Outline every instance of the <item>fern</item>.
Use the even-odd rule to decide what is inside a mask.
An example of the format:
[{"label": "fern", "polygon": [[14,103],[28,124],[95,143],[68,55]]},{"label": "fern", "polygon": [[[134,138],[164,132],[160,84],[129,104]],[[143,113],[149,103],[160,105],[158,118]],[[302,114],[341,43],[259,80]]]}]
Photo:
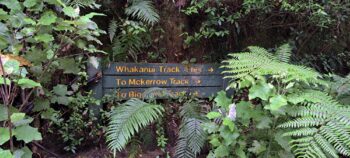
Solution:
[{"label": "fern", "polygon": [[122,59],[129,55],[135,60],[133,61],[137,61],[137,55],[140,51],[141,53],[141,47],[144,45],[142,37],[138,36],[139,35],[127,34],[119,34],[115,39],[113,43],[112,52],[113,50],[113,61],[117,61],[117,59]]},{"label": "fern", "polygon": [[164,88],[154,87],[152,88],[148,88],[144,91],[142,95],[144,99],[150,100],[154,100],[158,98],[167,99],[172,98],[176,98],[176,96],[168,90]]},{"label": "fern", "polygon": [[291,46],[288,44],[283,44],[282,46],[278,47],[277,51],[276,52],[276,56],[279,61],[288,63],[289,61],[290,63],[290,58],[292,50]]},{"label": "fern", "polygon": [[127,7],[125,11],[126,14],[135,18],[137,18],[142,21],[150,25],[152,25],[158,22],[159,20],[159,16],[157,12],[152,3],[152,1],[148,0],[132,0],[131,6]]},{"label": "fern", "polygon": [[116,20],[112,20],[109,24],[108,30],[108,34],[111,42],[112,42],[115,36],[117,31],[118,25]]},{"label": "fern", "polygon": [[180,114],[182,118],[182,122],[180,128],[180,132],[176,147],[175,148],[175,157],[180,158],[192,158],[199,154],[205,143],[207,137],[207,133],[202,129],[201,125],[203,121],[201,116],[199,107],[197,104],[193,103],[186,103],[181,109]]},{"label": "fern", "polygon": [[236,53],[228,54],[232,58],[222,62],[226,65],[221,66],[226,69],[223,73],[226,74],[225,78],[237,79],[245,77],[249,75],[256,76],[265,76],[270,75],[281,78],[283,82],[297,81],[301,81],[307,84],[311,83],[325,85],[323,81],[319,79],[321,76],[319,73],[309,68],[302,66],[293,65],[283,62],[279,61],[278,58],[263,48],[258,47],[254,46],[248,47],[251,52]]},{"label": "fern", "polygon": [[129,100],[112,111],[108,128],[107,133],[107,137],[108,147],[113,150],[121,151],[126,145],[132,136],[139,132],[143,128],[156,120],[163,114],[164,110],[162,106],[146,103],[138,99],[131,99]]},{"label": "fern", "polygon": [[338,153],[346,156],[350,156],[350,109],[341,105],[325,93],[313,90],[309,90],[291,98],[294,100],[299,100],[295,103],[299,103],[303,106],[297,107],[296,111],[292,112],[292,115],[298,118],[279,125],[280,128],[291,128],[292,131],[283,134],[286,136],[292,136],[295,138],[290,142],[295,149],[294,152],[297,157],[339,157]]},{"label": "fern", "polygon": [[99,6],[100,5],[96,4],[96,0],[65,0],[64,2],[67,4],[74,6],[84,7],[95,8],[99,8]]}]

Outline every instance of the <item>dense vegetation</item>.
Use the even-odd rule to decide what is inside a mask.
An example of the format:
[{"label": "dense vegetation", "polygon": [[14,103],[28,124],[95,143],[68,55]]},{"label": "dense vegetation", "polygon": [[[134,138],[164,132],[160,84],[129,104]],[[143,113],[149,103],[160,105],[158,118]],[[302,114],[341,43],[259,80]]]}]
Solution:
[{"label": "dense vegetation", "polygon": [[[349,53],[350,32],[349,28],[350,4],[348,0],[319,1],[267,0],[117,0],[0,0],[0,158],[59,157],[175,157],[181,158],[204,157],[212,158],[231,157],[302,157],[350,157],[350,96]],[[223,75],[231,81],[228,87],[210,98],[200,99],[186,93],[176,97],[164,90],[164,99],[156,99],[152,94],[152,89],[143,94],[144,98],[140,99],[135,98],[125,101],[113,95],[106,95],[101,99],[95,99],[90,87],[100,80],[100,73],[90,78],[87,72],[87,65],[107,65],[111,62],[181,63],[185,64],[202,63],[220,63],[225,70]],[[229,96],[228,90],[234,90],[234,94]]]}]

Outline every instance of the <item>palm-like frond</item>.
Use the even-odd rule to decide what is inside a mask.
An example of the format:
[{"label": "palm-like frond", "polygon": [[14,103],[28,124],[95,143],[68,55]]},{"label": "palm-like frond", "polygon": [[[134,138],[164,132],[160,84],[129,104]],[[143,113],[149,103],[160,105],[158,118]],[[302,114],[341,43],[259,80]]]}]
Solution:
[{"label": "palm-like frond", "polygon": [[111,42],[112,42],[116,34],[118,26],[118,24],[116,20],[112,20],[109,24],[108,30],[108,34]]},{"label": "palm-like frond", "polygon": [[276,52],[276,56],[279,61],[288,63],[290,61],[290,57],[292,52],[292,48],[291,47],[289,44],[284,44],[279,47],[278,48]]},{"label": "palm-like frond", "polygon": [[186,103],[181,109],[180,114],[182,118],[182,120],[180,128],[179,136],[176,147],[175,148],[175,157],[180,158],[192,158],[199,154],[205,143],[207,137],[207,133],[202,129],[201,125],[203,121],[201,117],[200,110],[198,104],[190,103]]},{"label": "palm-like frond", "polygon": [[322,76],[317,72],[309,68],[302,66],[293,65],[283,62],[279,61],[277,57],[268,52],[263,48],[252,46],[247,48],[249,48],[250,52],[236,53],[228,54],[232,58],[222,62],[226,65],[221,66],[227,70],[222,73],[225,73],[227,78],[237,79],[245,77],[249,75],[255,76],[258,75],[263,76],[270,75],[281,78],[283,82],[297,81],[301,81],[307,84],[311,83],[320,84],[325,84],[319,79]]},{"label": "palm-like frond", "polygon": [[108,127],[107,136],[108,147],[113,150],[117,150],[121,151],[126,145],[132,136],[136,134],[140,130],[151,123],[158,119],[163,114],[164,110],[163,106],[146,103],[138,99],[131,99],[129,100],[112,111]]},{"label": "palm-like frond", "polygon": [[62,1],[65,3],[73,6],[86,7],[94,8],[98,8],[99,5],[96,4],[96,0],[64,0],[66,1]]},{"label": "palm-like frond", "polygon": [[132,0],[131,6],[127,7],[125,11],[126,14],[135,18],[137,18],[142,21],[147,23],[148,24],[152,25],[158,22],[159,20],[159,16],[157,12],[152,3],[152,1],[148,0]]},{"label": "palm-like frond", "polygon": [[136,62],[137,60],[137,55],[140,51],[141,53],[141,47],[145,45],[144,44],[142,37],[138,35],[128,34],[119,34],[114,40],[112,49],[113,51],[113,61],[117,61],[117,59],[123,59],[128,55],[130,55]]},{"label": "palm-like frond", "polygon": [[295,119],[279,125],[280,128],[292,128],[292,130],[283,135],[292,136],[294,138],[291,142],[292,146],[297,157],[339,157],[338,153],[346,156],[350,156],[350,108],[344,107],[322,92],[312,91],[307,91],[289,99],[298,101],[294,103],[302,103],[303,106],[298,107],[296,111],[292,112],[293,116],[298,117]]}]

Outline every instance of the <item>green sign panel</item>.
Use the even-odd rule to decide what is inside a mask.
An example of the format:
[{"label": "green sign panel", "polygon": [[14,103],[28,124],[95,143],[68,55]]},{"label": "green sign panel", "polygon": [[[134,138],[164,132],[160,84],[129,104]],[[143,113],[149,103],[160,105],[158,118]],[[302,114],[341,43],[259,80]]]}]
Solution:
[{"label": "green sign panel", "polygon": [[[105,94],[113,94],[123,99],[134,98],[142,98],[147,94],[152,93],[153,96],[160,98],[166,93],[175,96],[186,94],[190,94],[201,98],[205,98],[213,95],[219,91],[224,89],[226,85],[218,65],[210,64],[193,64],[189,65],[179,64],[157,63],[144,63],[140,64],[136,63],[111,63],[108,67],[101,70],[95,70],[95,72],[102,71],[102,77],[94,87],[95,96],[101,97]],[[150,88],[157,89],[149,92]],[[89,66],[90,72],[91,74],[91,66]]]}]

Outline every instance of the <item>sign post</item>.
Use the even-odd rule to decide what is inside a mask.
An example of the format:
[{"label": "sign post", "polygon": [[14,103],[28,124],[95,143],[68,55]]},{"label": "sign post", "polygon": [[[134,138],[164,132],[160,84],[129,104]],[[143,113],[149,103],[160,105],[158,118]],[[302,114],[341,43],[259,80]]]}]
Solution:
[{"label": "sign post", "polygon": [[190,94],[200,98],[207,98],[226,88],[226,84],[220,69],[218,65],[210,64],[194,64],[188,65],[180,64],[158,63],[112,63],[110,66],[102,70],[102,78],[99,82],[93,89],[97,93],[101,93],[94,96],[103,96],[104,94],[113,93],[122,99],[137,98],[142,98],[145,91],[150,88],[157,87],[164,89],[176,96],[182,93]]}]

